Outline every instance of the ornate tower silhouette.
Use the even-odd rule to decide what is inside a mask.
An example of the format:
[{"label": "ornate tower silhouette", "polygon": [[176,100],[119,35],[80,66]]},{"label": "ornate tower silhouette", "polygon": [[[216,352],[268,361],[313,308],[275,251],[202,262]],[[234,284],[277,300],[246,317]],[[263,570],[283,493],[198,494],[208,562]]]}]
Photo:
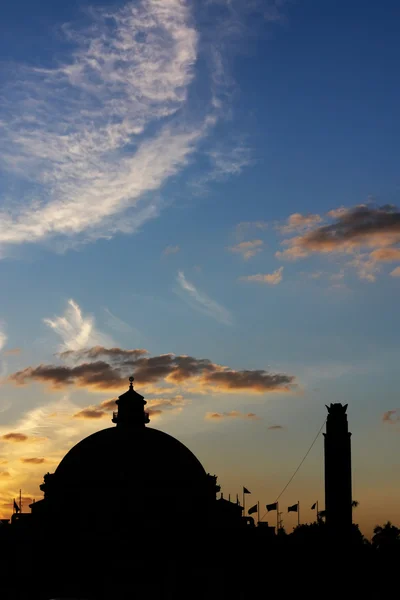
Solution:
[{"label": "ornate tower silhouette", "polygon": [[340,534],[350,530],[352,522],[352,482],[351,459],[351,434],[348,430],[348,426],[346,410],[348,405],[338,403],[327,405],[328,413],[324,443],[325,451],[325,498],[326,522],[331,531]]}]

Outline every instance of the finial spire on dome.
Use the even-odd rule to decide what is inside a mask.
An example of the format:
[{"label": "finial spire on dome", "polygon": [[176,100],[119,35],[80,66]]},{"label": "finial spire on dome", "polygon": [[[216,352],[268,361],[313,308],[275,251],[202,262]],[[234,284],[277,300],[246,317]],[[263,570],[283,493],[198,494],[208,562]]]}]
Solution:
[{"label": "finial spire on dome", "polygon": [[133,390],[133,385],[134,377],[132,376],[130,376],[129,379],[130,384],[129,387],[130,390]]}]

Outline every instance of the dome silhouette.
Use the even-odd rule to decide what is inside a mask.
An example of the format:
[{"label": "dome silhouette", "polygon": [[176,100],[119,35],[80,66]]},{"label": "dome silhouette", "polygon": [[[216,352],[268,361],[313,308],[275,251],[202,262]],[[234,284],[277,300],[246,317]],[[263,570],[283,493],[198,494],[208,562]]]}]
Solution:
[{"label": "dome silhouette", "polygon": [[217,488],[216,477],[207,473],[198,459],[186,446],[172,436],[146,425],[149,421],[149,415],[145,410],[146,400],[133,389],[133,378],[130,378],[130,388],[116,400],[117,410],[113,412],[112,422],[117,426],[104,429],[90,435],[75,445],[63,458],[53,474],[47,473],[40,488],[44,493],[44,499],[32,505],[32,510],[41,524],[49,531],[63,531],[63,535],[90,537],[106,536],[125,540],[129,533],[140,528],[177,528],[179,523],[185,528],[185,522],[195,514],[198,525],[209,522],[214,510]]},{"label": "dome silhouette", "polygon": [[112,427],[97,432],[87,437],[74,446],[61,461],[55,472],[55,477],[67,486],[92,486],[99,482],[103,487],[118,481],[125,482],[130,486],[136,483],[144,488],[163,485],[185,487],[196,486],[205,479],[206,473],[199,460],[185,445],[166,433],[149,427],[135,428],[134,430],[117,427]]}]

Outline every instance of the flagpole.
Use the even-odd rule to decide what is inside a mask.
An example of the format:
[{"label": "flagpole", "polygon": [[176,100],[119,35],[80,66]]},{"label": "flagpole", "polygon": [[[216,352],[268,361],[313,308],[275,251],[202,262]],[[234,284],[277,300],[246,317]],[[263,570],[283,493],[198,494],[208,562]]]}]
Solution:
[{"label": "flagpole", "polygon": [[243,497],[243,517],[245,517],[245,497],[244,486],[243,488],[243,495],[242,493]]},{"label": "flagpole", "polygon": [[279,527],[279,504],[278,502],[276,503],[277,507],[277,533],[278,535]]},{"label": "flagpole", "polygon": [[300,524],[300,504],[298,500],[298,512],[297,510],[298,514],[298,527]]},{"label": "flagpole", "polygon": [[20,491],[20,512],[22,515],[22,501],[21,488]]},{"label": "flagpole", "polygon": [[318,501],[316,502],[317,516],[317,525],[319,522],[319,512]]},{"label": "flagpole", "polygon": [[259,500],[257,504],[258,508],[258,525],[260,522],[260,505]]}]

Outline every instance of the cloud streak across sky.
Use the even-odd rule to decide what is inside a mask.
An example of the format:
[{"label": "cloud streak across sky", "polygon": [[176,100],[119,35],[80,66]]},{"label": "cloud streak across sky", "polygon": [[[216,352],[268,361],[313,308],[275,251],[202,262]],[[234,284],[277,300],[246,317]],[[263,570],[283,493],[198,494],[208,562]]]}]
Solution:
[{"label": "cloud streak across sky", "polygon": [[57,239],[68,245],[112,235],[119,231],[132,232],[159,213],[160,204],[156,194],[170,177],[178,173],[188,162],[197,145],[208,133],[216,118],[216,108],[212,103],[201,112],[191,109],[188,90],[195,79],[199,34],[195,29],[189,3],[179,0],[142,0],[136,3],[128,2],[115,12],[97,11],[92,24],[85,30],[63,29],[75,50],[54,68],[21,68],[15,83],[3,90],[0,108],[0,169],[25,181],[34,192],[21,203],[10,198],[10,206],[3,208],[0,221],[0,246]]},{"label": "cloud streak across sky", "polygon": [[230,311],[208,296],[199,290],[190,282],[186,278],[183,271],[179,271],[177,278],[178,283],[181,289],[185,294],[183,297],[188,300],[193,307],[203,313],[226,325],[231,325],[233,320]]}]

